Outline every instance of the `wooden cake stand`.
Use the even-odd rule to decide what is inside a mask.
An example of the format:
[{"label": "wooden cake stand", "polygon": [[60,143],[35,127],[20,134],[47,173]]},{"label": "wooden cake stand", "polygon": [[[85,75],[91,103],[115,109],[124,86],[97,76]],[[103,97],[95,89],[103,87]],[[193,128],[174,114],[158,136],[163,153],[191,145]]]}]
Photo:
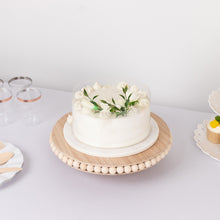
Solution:
[{"label": "wooden cake stand", "polygon": [[82,153],[76,150],[69,145],[66,141],[63,134],[63,128],[67,118],[69,114],[67,114],[57,121],[51,133],[50,138],[50,143],[52,150],[58,158],[71,167],[82,171],[87,172],[94,174],[107,175],[117,175],[128,174],[138,172],[143,170],[149,168],[157,163],[167,155],[171,147],[172,143],[172,138],[171,133],[167,125],[160,117],[153,113],[151,115],[158,125],[160,130],[158,139],[155,144],[146,150],[140,153],[134,155],[123,157],[108,158],[92,156]]}]

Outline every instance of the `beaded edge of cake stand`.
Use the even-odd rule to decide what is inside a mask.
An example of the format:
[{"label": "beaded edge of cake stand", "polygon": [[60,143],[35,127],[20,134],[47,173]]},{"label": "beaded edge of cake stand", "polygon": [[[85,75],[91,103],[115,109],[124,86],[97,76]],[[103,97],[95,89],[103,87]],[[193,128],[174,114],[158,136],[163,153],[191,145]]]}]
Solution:
[{"label": "beaded edge of cake stand", "polygon": [[130,174],[142,171],[151,167],[155,165],[165,157],[171,149],[172,143],[168,146],[166,150],[156,157],[151,159],[137,164],[133,164],[125,166],[118,166],[112,167],[96,165],[82,162],[82,161],[75,160],[61,152],[62,151],[58,150],[51,140],[51,135],[50,137],[50,145],[52,150],[57,157],[66,164],[71,167],[84,172],[100,175],[117,175]]}]

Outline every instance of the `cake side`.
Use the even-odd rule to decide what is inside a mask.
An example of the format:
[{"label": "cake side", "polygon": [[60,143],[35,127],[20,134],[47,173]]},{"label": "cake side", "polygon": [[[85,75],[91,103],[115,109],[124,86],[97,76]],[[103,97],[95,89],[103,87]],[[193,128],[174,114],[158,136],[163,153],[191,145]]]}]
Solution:
[{"label": "cake side", "polygon": [[95,147],[106,148],[123,147],[139,143],[147,137],[150,131],[150,101],[147,94],[141,91],[135,86],[129,86],[124,83],[120,83],[117,85],[110,85],[102,86],[96,82],[93,87],[87,86],[80,91],[76,92],[73,100],[72,123],[72,129],[74,136],[82,142]]},{"label": "cake side", "polygon": [[132,145],[138,143],[143,140],[148,136],[150,129],[150,112],[144,111],[136,115],[128,116],[115,119],[107,119],[92,117],[90,115],[82,114],[77,110],[73,112],[73,120],[72,127],[74,135],[82,142],[92,146],[104,148],[115,148],[127,146]]},{"label": "cake side", "polygon": [[220,144],[220,116],[216,116],[215,118],[216,119],[207,124],[207,139],[211,142],[215,144]]}]

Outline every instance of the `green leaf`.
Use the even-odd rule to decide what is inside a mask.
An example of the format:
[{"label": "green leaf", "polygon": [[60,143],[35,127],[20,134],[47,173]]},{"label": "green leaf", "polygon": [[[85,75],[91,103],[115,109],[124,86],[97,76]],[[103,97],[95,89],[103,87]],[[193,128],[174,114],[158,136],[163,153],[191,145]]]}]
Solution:
[{"label": "green leaf", "polygon": [[94,101],[92,100],[90,101],[94,106],[93,110],[97,110],[101,111],[103,109]]},{"label": "green leaf", "polygon": [[[130,101],[130,99],[132,95],[132,93],[131,92],[127,98],[128,85],[127,87],[127,85],[123,88],[122,89],[124,94],[122,95],[121,93],[120,95],[125,101],[124,106],[117,107],[114,98],[111,99],[111,102],[108,102],[104,100],[100,100],[102,104],[103,103],[106,104],[109,106],[109,110],[111,113],[116,115],[116,117],[122,116],[126,116],[130,110],[129,107],[134,106],[137,102],[138,104],[138,100],[134,101]],[[95,113],[97,113],[103,110],[101,106],[96,102],[94,100],[99,96],[97,95],[96,95],[92,98],[91,99],[87,92],[85,88],[83,91],[84,96],[88,97],[90,101],[93,105],[93,109]],[[216,116],[218,117],[216,120],[219,120],[220,123],[220,116]]]},{"label": "green leaf", "polygon": [[120,112],[116,112],[116,117],[118,117],[123,114]]},{"label": "green leaf", "polygon": [[120,96],[125,100],[125,96],[121,95]]},{"label": "green leaf", "polygon": [[107,101],[103,100],[101,100],[102,103],[107,104],[108,104]]},{"label": "green leaf", "polygon": [[127,84],[125,87],[125,94],[127,92],[128,88]]},{"label": "green leaf", "polygon": [[108,111],[110,111],[112,113],[116,112],[116,109],[112,108]]},{"label": "green leaf", "polygon": [[110,107],[114,107],[114,105],[111,105],[113,104],[106,102],[108,101],[102,100],[100,101],[105,104],[106,104]]},{"label": "green leaf", "polygon": [[127,109],[129,102],[128,98],[125,103],[125,106]]},{"label": "green leaf", "polygon": [[116,117],[122,116],[126,116],[127,114],[126,110],[125,112],[116,112]]},{"label": "green leaf", "polygon": [[114,112],[119,111],[121,110],[115,106],[112,105],[110,111],[110,112]]},{"label": "green leaf", "polygon": [[132,92],[128,97],[129,101],[130,99],[130,98],[132,94]]},{"label": "green leaf", "polygon": [[87,92],[85,88],[83,92],[84,96],[89,97]]},{"label": "green leaf", "polygon": [[97,111],[101,111],[103,109],[98,106],[94,105],[93,110]]},{"label": "green leaf", "polygon": [[119,111],[120,109],[118,107],[114,106],[115,109]]},{"label": "green leaf", "polygon": [[99,96],[97,95],[93,97],[93,100]]},{"label": "green leaf", "polygon": [[138,103],[138,100],[130,102],[129,101],[129,106],[133,106]]},{"label": "green leaf", "polygon": [[127,90],[128,90],[128,86],[127,85],[123,88],[122,89],[124,94],[126,94]]},{"label": "green leaf", "polygon": [[94,101],[92,100],[90,101],[93,105],[98,106],[98,104]]},{"label": "green leaf", "polygon": [[125,111],[125,107],[121,107],[120,109],[121,111]]},{"label": "green leaf", "polygon": [[216,116],[215,119],[217,121],[220,123],[220,116]]}]

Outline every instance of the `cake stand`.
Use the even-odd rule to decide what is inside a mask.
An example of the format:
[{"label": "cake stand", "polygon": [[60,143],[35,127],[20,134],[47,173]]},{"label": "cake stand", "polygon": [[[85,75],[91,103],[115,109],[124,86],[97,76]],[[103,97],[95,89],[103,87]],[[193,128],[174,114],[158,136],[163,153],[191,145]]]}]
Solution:
[{"label": "cake stand", "polygon": [[63,130],[65,123],[69,114],[64,115],[63,117],[59,119],[53,128],[50,137],[50,145],[52,150],[58,158],[71,167],[82,171],[94,174],[107,175],[117,175],[128,174],[138,172],[151,167],[156,164],[167,155],[171,147],[172,143],[172,136],[170,131],[167,125],[160,117],[153,113],[150,114],[157,123],[159,127],[159,136],[155,144],[146,150],[140,153],[134,155],[123,157],[115,157],[111,158],[92,156],[82,153],[76,150],[70,146],[67,142],[64,137]]},{"label": "cake stand", "polygon": [[214,159],[220,161],[220,144],[215,144],[211,142],[207,139],[207,124],[211,121],[209,120],[204,120],[202,124],[198,124],[197,128],[194,132],[194,139],[196,143],[196,144],[200,149],[203,152]]},{"label": "cake stand", "polygon": [[[214,159],[220,161],[220,144],[215,144],[209,141],[207,137],[207,124],[212,120],[210,119],[208,120],[204,120],[203,123],[197,125],[197,127],[194,131],[194,139],[196,143],[196,144],[202,152]],[[220,115],[220,88],[216,90],[211,92],[209,96],[208,102],[210,107],[216,114]]]}]

